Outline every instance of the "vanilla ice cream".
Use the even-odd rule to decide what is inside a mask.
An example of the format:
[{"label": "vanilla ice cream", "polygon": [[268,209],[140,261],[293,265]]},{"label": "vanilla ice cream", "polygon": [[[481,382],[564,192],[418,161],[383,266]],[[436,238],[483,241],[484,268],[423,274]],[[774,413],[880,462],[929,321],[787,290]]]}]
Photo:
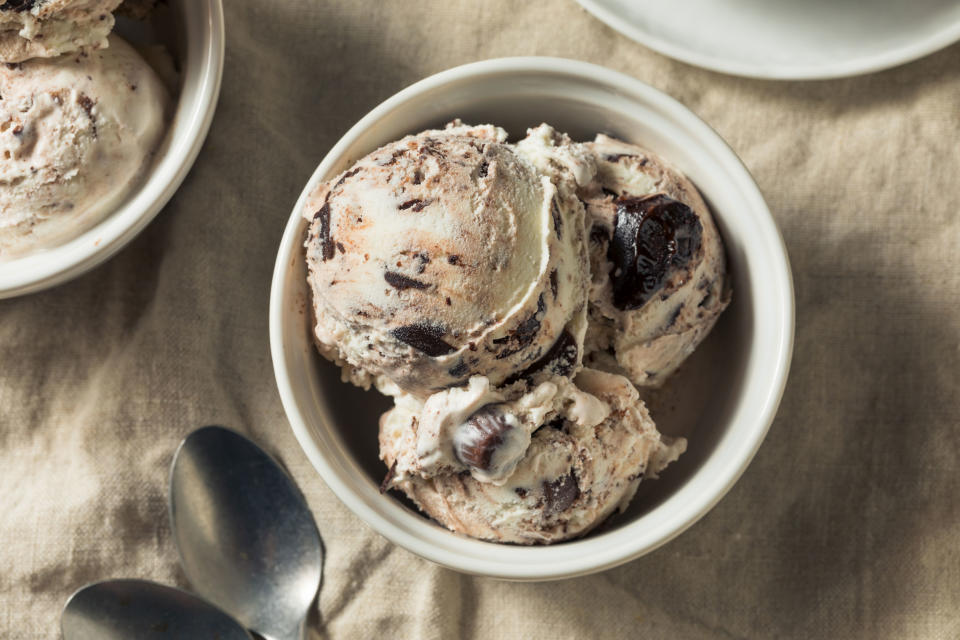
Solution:
[{"label": "vanilla ice cream", "polygon": [[[451,389],[431,397],[425,405],[400,402],[380,420],[380,452],[390,470],[383,488],[399,488],[426,513],[451,530],[482,539],[523,544],[543,544],[581,536],[631,501],[643,477],[652,477],[685,450],[685,440],[672,441],[660,435],[631,383],[625,377],[583,368],[572,383],[562,376],[540,384],[527,394],[519,389],[491,390],[483,379],[473,378],[466,389]],[[459,394],[466,397],[439,398]],[[497,464],[498,456],[508,464]]]},{"label": "vanilla ice cream", "polygon": [[109,49],[0,66],[0,220],[0,260],[6,260],[58,244],[77,235],[114,209],[138,182],[163,136],[170,99],[158,77],[129,44],[111,35]]},{"label": "vanilla ice cream", "polygon": [[702,340],[728,302],[723,248],[708,209],[692,184],[658,157],[638,147],[600,135],[593,143],[579,143],[546,124],[529,130],[526,137],[512,145],[502,128],[454,124],[446,129],[421,132],[380,148],[309,194],[303,215],[311,222],[306,243],[316,342],[322,354],[342,367],[344,379],[394,396],[394,406],[380,420],[380,455],[389,468],[382,489],[400,489],[428,515],[453,531],[488,540],[525,544],[551,543],[585,534],[632,498],[642,477],[651,477],[683,452],[686,442],[661,436],[634,387],[660,384]]},{"label": "vanilla ice cream", "polygon": [[92,50],[108,46],[108,37],[114,25],[113,12],[122,0],[7,0],[0,2],[0,61],[11,63],[39,57],[53,57],[82,50]]},{"label": "vanilla ice cream", "polygon": [[590,366],[625,374],[638,386],[659,386],[691,354],[713,327],[730,300],[722,241],[705,202],[691,182],[663,159],[643,148],[602,135],[585,145],[592,153],[597,167],[596,178],[580,191],[587,206],[592,276],[589,329],[587,334],[585,362]]},{"label": "vanilla ice cream", "polygon": [[473,375],[484,375],[495,387],[521,377],[538,380],[553,374],[572,375],[580,364],[589,276],[582,203],[560,197],[555,184],[515,152],[502,128],[459,125],[406,137],[375,151],[309,194],[304,215],[311,223],[306,245],[315,320],[315,337],[323,355],[343,366],[345,378],[364,387],[373,383],[386,394],[408,393],[422,400],[436,392],[465,382]]}]

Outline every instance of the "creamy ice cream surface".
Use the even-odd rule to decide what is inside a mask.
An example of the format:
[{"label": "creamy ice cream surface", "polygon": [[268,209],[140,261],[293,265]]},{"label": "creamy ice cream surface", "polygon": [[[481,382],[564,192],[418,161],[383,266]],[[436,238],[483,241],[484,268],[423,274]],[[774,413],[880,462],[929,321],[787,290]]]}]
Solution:
[{"label": "creamy ice cream surface", "polygon": [[108,36],[114,25],[113,12],[122,0],[7,0],[0,2],[0,61],[9,63],[22,61],[32,58],[46,58],[79,51],[98,49],[108,46]]},{"label": "creamy ice cream surface", "polygon": [[63,242],[95,224],[122,201],[139,179],[163,136],[170,98],[154,72],[128,43],[111,35],[109,49],[0,66],[0,221],[0,260],[10,259]]},{"label": "creamy ice cream surface", "polygon": [[[684,440],[669,441],[660,435],[631,383],[625,377],[583,368],[573,382],[563,376],[543,383],[526,394],[507,389],[505,396],[490,396],[485,382],[472,380],[466,392],[474,402],[448,407],[444,417],[454,418],[445,422],[430,414],[438,408],[401,402],[380,420],[380,455],[391,470],[385,486],[399,488],[426,513],[451,530],[486,540],[524,544],[550,543],[583,535],[630,502],[643,476],[651,477],[680,455],[687,445]],[[509,472],[494,480],[477,473],[477,464],[495,458],[502,447],[513,461]],[[437,440],[433,431],[439,421],[448,433]],[[464,418],[465,412],[489,400],[486,404]],[[516,441],[526,444],[520,457]],[[457,446],[460,438],[470,443],[470,447]]]},{"label": "creamy ice cream surface", "polygon": [[443,130],[423,131],[377,149],[308,194],[303,214],[310,224],[305,244],[316,342],[322,354],[342,367],[343,379],[364,387],[372,385],[394,398],[394,407],[380,418],[379,453],[389,469],[382,488],[402,490],[422,511],[453,531],[488,540],[524,544],[550,543],[583,535],[631,500],[642,477],[652,477],[685,450],[685,441],[662,437],[640,398],[637,386],[659,385],[699,344],[728,303],[723,246],[708,209],[691,182],[649,151],[602,135],[590,143],[577,143],[547,124],[529,130],[521,141],[510,143],[504,130],[490,125],[464,126],[457,121]]},{"label": "creamy ice cream surface", "polygon": [[539,379],[554,373],[573,374],[580,363],[589,281],[583,207],[579,201],[560,198],[554,183],[517,154],[501,128],[457,126],[406,137],[375,151],[329,182],[320,185],[309,195],[303,215],[311,222],[306,247],[315,318],[315,337],[322,353],[344,367],[345,377],[361,387],[374,383],[387,394],[408,393],[422,400],[434,393],[465,382],[473,375],[485,375],[495,387],[517,378]]},{"label": "creamy ice cream surface", "polygon": [[[568,392],[572,385],[567,377],[555,376],[532,387],[522,382],[498,388],[492,386],[486,377],[476,375],[464,386],[455,387],[433,394],[423,403],[408,395],[396,398],[396,408],[385,417],[386,433],[399,435],[406,426],[411,428],[402,433],[402,438],[414,438],[402,447],[397,447],[396,465],[391,470],[390,483],[395,484],[411,476],[428,478],[451,473],[470,472],[478,481],[503,484],[524,456],[533,432],[562,410],[564,402],[573,397]],[[593,405],[594,413],[602,412],[602,408]]]},{"label": "creamy ice cream surface", "polygon": [[691,354],[713,327],[730,300],[723,244],[708,208],[692,183],[666,161],[643,148],[602,135],[587,145],[596,161],[597,177],[580,192],[587,205],[591,258],[590,320],[584,359],[591,366],[625,374],[638,386],[659,386]]}]

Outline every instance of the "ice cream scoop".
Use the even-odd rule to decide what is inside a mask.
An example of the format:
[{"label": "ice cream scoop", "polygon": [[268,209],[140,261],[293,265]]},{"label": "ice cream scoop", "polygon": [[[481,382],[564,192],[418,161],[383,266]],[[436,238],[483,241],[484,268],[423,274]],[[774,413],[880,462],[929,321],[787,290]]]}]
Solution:
[{"label": "ice cream scoop", "polygon": [[547,420],[560,412],[572,386],[568,379],[562,376],[555,376],[531,388],[521,381],[499,388],[492,386],[488,378],[476,375],[464,386],[452,388],[433,394],[424,403],[405,395],[396,398],[396,408],[382,419],[381,439],[386,433],[396,453],[385,488],[395,485],[409,476],[429,478],[444,474],[468,472],[479,481],[503,484],[524,456],[533,432]]},{"label": "ice cream scoop", "polygon": [[685,441],[670,442],[659,434],[635,387],[659,385],[703,339],[727,304],[723,247],[708,210],[692,183],[664,161],[641,148],[601,135],[593,143],[579,143],[545,123],[510,144],[503,129],[455,125],[421,133],[380,148],[310,194],[304,214],[311,223],[306,246],[317,343],[322,354],[342,366],[344,379],[394,395],[395,407],[380,418],[380,455],[390,469],[381,488],[402,490],[427,514],[454,531],[489,540],[527,544],[556,542],[586,533],[631,499],[641,478],[653,475],[684,451]]},{"label": "ice cream scoop", "polygon": [[585,361],[590,366],[623,373],[639,386],[659,386],[705,338],[730,300],[723,244],[706,204],[691,182],[663,159],[640,147],[602,135],[586,145],[594,155],[597,169],[596,178],[580,191],[586,203],[590,245],[592,279]]},{"label": "ice cream scoop", "polygon": [[0,61],[12,63],[40,57],[45,58],[54,57],[67,53],[108,47],[108,36],[114,25],[113,11],[123,0],[6,0],[0,3]]},{"label": "ice cream scoop", "polygon": [[91,227],[123,200],[141,177],[163,135],[170,98],[157,76],[132,47],[115,35],[110,37],[111,47],[91,52],[0,66],[0,252],[1,261],[58,244]]},{"label": "ice cream scoop", "polygon": [[[445,421],[446,438],[423,434],[439,421],[429,415],[435,408],[400,403],[381,419],[380,454],[391,470],[384,486],[400,488],[427,514],[451,530],[482,539],[523,544],[549,543],[583,535],[631,500],[643,476],[652,477],[685,449],[685,440],[670,441],[660,435],[631,383],[622,376],[583,368],[572,383],[560,376],[511,401],[483,395],[492,393],[485,383],[472,380],[467,395],[474,403],[449,402],[461,409],[484,405],[465,418],[462,410],[445,412],[456,419]],[[514,459],[508,472],[494,481],[477,472],[477,465],[501,455]],[[472,444],[471,457],[463,457],[456,441],[465,434]],[[521,431],[524,446],[518,448],[511,433]],[[418,448],[421,439],[439,443],[435,448]],[[460,390],[453,389],[443,393],[454,395]]]},{"label": "ice cream scoop", "polygon": [[483,374],[494,387],[523,378],[536,382],[555,374],[572,375],[579,365],[584,332],[589,268],[581,202],[561,197],[555,184],[507,145],[504,130],[490,126],[469,127],[457,124],[446,129],[426,131],[378,149],[310,194],[303,214],[311,223],[306,245],[317,342],[322,354],[344,367],[344,377],[361,386],[374,385],[393,396],[405,392],[423,401],[431,394]]}]

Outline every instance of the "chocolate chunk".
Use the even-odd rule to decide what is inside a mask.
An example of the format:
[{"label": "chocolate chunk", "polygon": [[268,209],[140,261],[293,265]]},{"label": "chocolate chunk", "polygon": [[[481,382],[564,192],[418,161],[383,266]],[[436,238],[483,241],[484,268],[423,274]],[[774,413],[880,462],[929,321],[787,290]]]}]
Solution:
[{"label": "chocolate chunk", "polygon": [[7,11],[22,12],[30,10],[37,4],[37,0],[8,0],[0,4],[0,11]]},{"label": "chocolate chunk", "polygon": [[595,224],[591,226],[589,237],[590,242],[598,245],[607,242],[610,238],[610,234],[608,229],[602,225]]},{"label": "chocolate chunk", "polygon": [[563,220],[555,197],[551,203],[551,213],[554,225],[554,229],[558,239],[562,239]]},{"label": "chocolate chunk", "polygon": [[395,461],[390,467],[387,473],[379,486],[379,490],[381,494],[385,493],[389,489],[393,479],[394,478],[397,465],[397,461]]},{"label": "chocolate chunk", "polygon": [[559,376],[569,376],[577,364],[579,349],[573,336],[568,331],[564,330],[556,341],[544,355],[517,376],[511,377],[507,382],[508,384],[522,378],[528,379],[546,369]]},{"label": "chocolate chunk", "polygon": [[558,416],[549,422],[540,425],[535,428],[532,433],[532,436],[539,432],[542,428],[547,428],[568,433],[568,427],[566,419],[562,416]]},{"label": "chocolate chunk", "polygon": [[90,97],[85,94],[81,94],[76,98],[77,102],[84,110],[87,113],[88,117],[92,118],[92,110],[94,106],[94,101]]},{"label": "chocolate chunk", "polygon": [[457,265],[461,264],[460,261],[460,257],[457,255],[449,255],[447,258],[448,263],[452,265]]},{"label": "chocolate chunk", "polygon": [[646,166],[650,160],[646,157],[642,157],[635,154],[623,153],[621,154],[606,154],[604,159],[609,162],[618,162],[624,158],[640,158],[638,165],[640,167]]},{"label": "chocolate chunk", "polygon": [[606,255],[612,266],[613,304],[621,310],[639,309],[665,284],[671,269],[686,268],[700,247],[702,227],[698,218],[688,206],[663,194],[640,198],[620,198],[617,202],[617,211],[614,234]]},{"label": "chocolate chunk", "polygon": [[431,285],[428,283],[422,282],[398,273],[390,271],[384,271],[384,278],[387,283],[398,290],[415,289],[421,290],[429,288]]},{"label": "chocolate chunk", "polygon": [[698,304],[698,308],[704,308],[708,306],[712,303],[714,295],[712,291],[707,291],[702,300]]},{"label": "chocolate chunk", "polygon": [[469,367],[462,359],[458,364],[448,369],[448,373],[455,378],[460,378],[466,375],[469,371]]},{"label": "chocolate chunk", "polygon": [[487,160],[483,160],[478,167],[477,175],[481,178],[486,177],[488,173],[489,163]]},{"label": "chocolate chunk", "polygon": [[551,289],[554,300],[556,300],[558,296],[558,275],[557,268],[551,271],[549,278]]},{"label": "chocolate chunk", "polygon": [[552,429],[559,431],[568,432],[567,423],[564,417],[558,416],[544,426],[546,426]]},{"label": "chocolate chunk", "polygon": [[378,166],[388,166],[394,164],[398,159],[410,150],[406,148],[399,148],[401,149],[394,150],[391,155],[390,158],[385,161],[381,162],[378,159]]},{"label": "chocolate chunk", "polygon": [[615,198],[619,197],[618,193],[612,190],[605,187],[600,188],[604,194],[608,196]]},{"label": "chocolate chunk", "polygon": [[321,257],[324,262],[334,257],[336,249],[335,245],[330,236],[330,210],[329,203],[325,202],[321,208],[314,214],[314,220],[320,219],[320,229],[317,238],[321,244]]},{"label": "chocolate chunk", "polygon": [[676,322],[683,309],[683,304],[681,303],[672,311],[664,328],[668,329],[673,326]]},{"label": "chocolate chunk", "polygon": [[414,185],[418,185],[422,183],[424,177],[421,169],[417,168],[414,172],[412,182]]},{"label": "chocolate chunk", "polygon": [[344,183],[348,178],[352,177],[361,171],[361,167],[354,168],[355,169],[345,172],[341,177],[335,184],[333,188],[335,189]]},{"label": "chocolate chunk", "polygon": [[549,482],[545,481],[542,484],[542,488],[544,500],[544,512],[548,515],[553,515],[564,511],[572,505],[580,495],[580,491],[577,478],[572,471],[568,474]]},{"label": "chocolate chunk", "polygon": [[446,157],[446,154],[438,148],[438,141],[433,138],[427,138],[421,149],[422,152],[436,157],[442,159]]},{"label": "chocolate chunk", "polygon": [[442,339],[446,332],[443,327],[427,324],[415,324],[398,327],[390,332],[393,337],[402,342],[432,357],[436,357],[448,354],[456,349]]},{"label": "chocolate chunk", "polygon": [[546,308],[542,293],[538,299],[538,306],[537,311],[533,313],[516,328],[514,332],[514,337],[519,345],[525,346],[534,340],[541,327],[541,321]]},{"label": "chocolate chunk", "polygon": [[508,335],[492,340],[496,344],[509,344],[511,345],[496,355],[497,359],[502,359],[514,354],[532,343],[541,327],[541,321],[546,308],[543,293],[538,297],[538,307],[536,311],[532,313],[524,320]]},{"label": "chocolate chunk", "polygon": [[96,120],[92,112],[95,105],[95,103],[88,95],[80,93],[76,100],[83,110],[84,110],[92,124],[91,132],[94,138],[98,138],[98,132],[96,124]]},{"label": "chocolate chunk", "polygon": [[514,489],[515,493],[521,498],[525,498],[528,494],[528,490],[524,488],[520,487],[518,487]]},{"label": "chocolate chunk", "polygon": [[411,199],[399,205],[398,210],[405,210],[409,209],[414,212],[420,212],[427,206],[433,202],[433,199],[427,198],[429,199]]},{"label": "chocolate chunk", "polygon": [[514,427],[508,423],[505,415],[494,405],[486,405],[474,413],[462,424],[457,429],[453,438],[454,453],[458,460],[464,464],[477,469],[485,471],[491,468],[493,455],[498,447],[504,443],[506,433]]}]

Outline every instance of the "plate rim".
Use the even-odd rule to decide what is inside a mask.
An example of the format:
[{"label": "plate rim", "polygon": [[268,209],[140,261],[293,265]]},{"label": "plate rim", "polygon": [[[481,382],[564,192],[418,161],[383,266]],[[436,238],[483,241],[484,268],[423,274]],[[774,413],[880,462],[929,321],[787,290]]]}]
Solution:
[{"label": "plate rim", "polygon": [[582,7],[594,17],[630,39],[664,56],[701,68],[729,75],[766,80],[827,80],[863,75],[896,67],[919,59],[936,52],[960,40],[960,18],[924,40],[888,50],[881,54],[857,57],[832,65],[801,65],[787,68],[762,65],[753,65],[707,55],[676,44],[670,40],[659,38],[645,30],[634,25],[604,5],[603,0],[576,0]]}]

